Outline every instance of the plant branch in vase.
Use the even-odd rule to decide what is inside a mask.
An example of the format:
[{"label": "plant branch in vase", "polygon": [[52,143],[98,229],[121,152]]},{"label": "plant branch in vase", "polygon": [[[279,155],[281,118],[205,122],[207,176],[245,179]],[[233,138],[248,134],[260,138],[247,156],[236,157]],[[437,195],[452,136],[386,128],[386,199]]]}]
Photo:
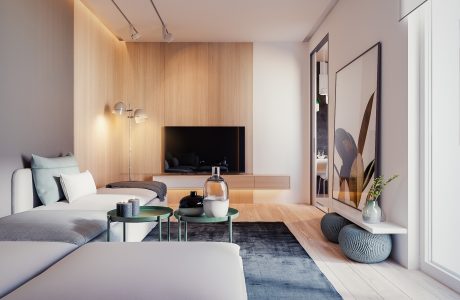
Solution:
[{"label": "plant branch in vase", "polygon": [[382,175],[374,179],[371,187],[367,195],[366,204],[362,211],[363,221],[369,223],[380,223],[382,216],[382,212],[377,201],[386,186],[392,181],[398,177],[398,175],[393,175],[386,180]]}]

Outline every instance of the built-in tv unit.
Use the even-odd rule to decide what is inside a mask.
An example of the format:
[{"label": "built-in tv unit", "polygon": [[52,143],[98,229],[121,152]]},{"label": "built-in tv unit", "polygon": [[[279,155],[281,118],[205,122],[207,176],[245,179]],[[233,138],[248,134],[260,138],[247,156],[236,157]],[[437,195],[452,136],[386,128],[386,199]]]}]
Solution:
[{"label": "built-in tv unit", "polygon": [[220,166],[221,174],[230,173],[236,174],[245,172],[245,127],[215,126],[201,126],[197,127],[183,126],[166,126],[164,132],[164,173],[190,174],[197,173],[210,173],[212,166]]}]

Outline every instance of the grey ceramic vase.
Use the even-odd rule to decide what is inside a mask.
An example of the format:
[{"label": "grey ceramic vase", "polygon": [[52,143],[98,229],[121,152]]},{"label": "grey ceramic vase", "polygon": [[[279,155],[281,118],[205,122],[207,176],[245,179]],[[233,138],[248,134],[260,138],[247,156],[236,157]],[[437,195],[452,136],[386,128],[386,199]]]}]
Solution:
[{"label": "grey ceramic vase", "polygon": [[365,205],[362,211],[362,217],[364,222],[375,224],[376,223],[380,223],[382,218],[382,212],[380,207],[379,206],[378,201],[374,200],[367,200]]}]

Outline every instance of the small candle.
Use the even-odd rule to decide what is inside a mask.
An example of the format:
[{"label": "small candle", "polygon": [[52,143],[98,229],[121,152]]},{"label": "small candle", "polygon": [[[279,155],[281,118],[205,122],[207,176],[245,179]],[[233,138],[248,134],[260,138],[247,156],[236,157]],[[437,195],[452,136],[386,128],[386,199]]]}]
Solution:
[{"label": "small candle", "polygon": [[139,215],[140,211],[140,204],[139,199],[133,198],[135,199],[130,199],[128,202],[132,204],[132,215],[135,216]]},{"label": "small candle", "polygon": [[132,203],[128,203],[120,202],[122,203],[117,203],[117,215],[121,217],[132,217]]},{"label": "small candle", "polygon": [[116,205],[117,216],[120,216],[121,217],[123,213],[123,202],[118,202]]}]

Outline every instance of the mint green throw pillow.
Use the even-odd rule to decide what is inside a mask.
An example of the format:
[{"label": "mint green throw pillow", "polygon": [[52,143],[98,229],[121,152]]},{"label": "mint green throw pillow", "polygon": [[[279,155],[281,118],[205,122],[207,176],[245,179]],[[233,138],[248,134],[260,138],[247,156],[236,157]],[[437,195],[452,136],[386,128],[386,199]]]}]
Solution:
[{"label": "mint green throw pillow", "polygon": [[60,182],[60,174],[78,174],[79,172],[78,164],[73,155],[69,155],[61,157],[52,158],[48,158],[32,155],[31,168],[32,169],[33,181],[39,198],[44,205],[51,204],[65,198]]}]

